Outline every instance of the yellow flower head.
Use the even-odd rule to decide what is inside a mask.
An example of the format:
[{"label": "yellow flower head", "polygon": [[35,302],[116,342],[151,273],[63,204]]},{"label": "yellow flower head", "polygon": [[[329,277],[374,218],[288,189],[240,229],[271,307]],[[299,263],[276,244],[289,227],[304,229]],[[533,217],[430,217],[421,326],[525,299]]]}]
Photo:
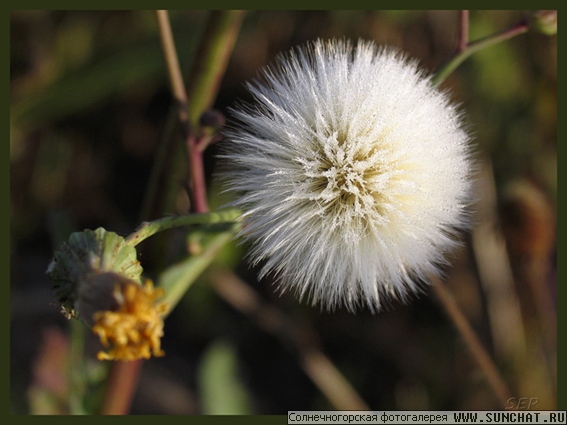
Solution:
[{"label": "yellow flower head", "polygon": [[93,315],[94,324],[92,328],[94,333],[98,335],[104,347],[109,348],[106,352],[101,350],[97,356],[99,360],[119,360],[128,361],[142,358],[149,359],[151,355],[163,357],[164,353],[160,347],[160,339],[163,335],[163,316],[169,308],[165,303],[156,303],[156,300],[163,296],[163,289],[154,289],[152,282],[148,280],[143,287],[131,281],[123,281],[115,284],[112,295],[116,303],[116,307],[111,309],[97,312]]},{"label": "yellow flower head", "polygon": [[69,238],[56,252],[48,268],[47,272],[52,282],[54,292],[62,307],[66,317],[82,319],[99,337],[102,344],[107,350],[98,353],[99,360],[132,360],[165,355],[160,347],[160,339],[163,334],[163,317],[168,309],[167,304],[155,302],[165,294],[162,289],[155,290],[151,281],[141,284],[142,267],[137,259],[137,250],[114,232],[108,232],[101,227],[94,231],[88,230],[73,233]]}]

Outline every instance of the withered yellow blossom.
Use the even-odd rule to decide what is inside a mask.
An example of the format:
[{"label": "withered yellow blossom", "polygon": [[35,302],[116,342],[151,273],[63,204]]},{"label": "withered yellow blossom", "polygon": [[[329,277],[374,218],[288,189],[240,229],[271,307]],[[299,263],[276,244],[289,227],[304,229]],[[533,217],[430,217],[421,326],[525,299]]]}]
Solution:
[{"label": "withered yellow blossom", "polygon": [[133,282],[121,282],[115,284],[112,295],[117,304],[111,309],[97,312],[93,315],[94,325],[91,330],[98,335],[104,347],[109,349],[105,351],[100,351],[97,356],[99,360],[117,360],[128,361],[142,358],[147,359],[153,356],[163,356],[164,352],[160,349],[160,339],[163,335],[163,317],[168,309],[167,304],[155,302],[163,296],[163,289],[154,289],[152,282],[148,280],[143,287]]}]

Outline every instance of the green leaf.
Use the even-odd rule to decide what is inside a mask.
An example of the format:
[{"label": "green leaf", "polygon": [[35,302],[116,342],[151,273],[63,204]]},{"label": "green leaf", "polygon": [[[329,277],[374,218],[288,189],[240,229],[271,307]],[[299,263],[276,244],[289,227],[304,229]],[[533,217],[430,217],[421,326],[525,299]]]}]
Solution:
[{"label": "green leaf", "polygon": [[192,284],[214,260],[219,252],[233,237],[235,231],[225,231],[214,236],[204,249],[200,255],[191,257],[170,267],[162,273],[159,279],[159,286],[165,290],[165,296],[163,301],[170,305],[170,312],[180,300]]},{"label": "green leaf", "polygon": [[199,382],[203,413],[209,415],[244,415],[251,414],[250,399],[247,391],[240,379],[238,372],[238,363],[236,351],[227,341],[220,340],[213,343],[204,354],[199,373]]}]

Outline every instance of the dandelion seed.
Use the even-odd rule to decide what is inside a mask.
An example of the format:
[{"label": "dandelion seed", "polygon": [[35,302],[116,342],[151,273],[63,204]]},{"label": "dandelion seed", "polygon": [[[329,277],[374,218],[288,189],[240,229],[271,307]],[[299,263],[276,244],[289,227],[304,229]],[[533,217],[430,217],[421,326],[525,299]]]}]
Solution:
[{"label": "dandelion seed", "polygon": [[226,150],[221,157],[229,163],[224,173],[229,190],[239,194],[235,204],[243,210],[244,226],[240,236],[253,243],[250,254],[253,264],[263,263],[260,278],[272,273],[278,278],[280,292],[290,290],[328,309],[343,305],[352,310],[365,305],[377,311],[390,299],[406,300],[406,295],[420,291],[420,282],[431,273],[438,273],[446,253],[456,245],[456,233],[467,224],[466,209],[471,197],[471,170],[469,138],[463,127],[458,110],[451,104],[447,95],[435,89],[415,64],[396,51],[377,47],[373,42],[360,41],[356,46],[344,41],[318,41],[279,57],[274,67],[264,69],[259,79],[247,85],[255,101],[232,110],[238,123],[226,132]]}]

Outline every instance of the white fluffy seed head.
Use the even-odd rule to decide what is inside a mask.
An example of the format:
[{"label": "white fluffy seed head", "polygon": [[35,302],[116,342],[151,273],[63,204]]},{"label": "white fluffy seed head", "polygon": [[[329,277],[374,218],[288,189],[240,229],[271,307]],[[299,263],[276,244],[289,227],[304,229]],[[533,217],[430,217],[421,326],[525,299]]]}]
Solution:
[{"label": "white fluffy seed head", "polygon": [[469,138],[462,125],[460,115],[446,94],[436,90],[415,64],[396,51],[377,47],[373,42],[361,41],[355,46],[345,41],[318,41],[279,57],[274,67],[263,69],[259,79],[248,85],[255,102],[232,110],[238,123],[226,132],[226,150],[221,156],[228,164],[223,173],[228,189],[238,194],[235,205],[243,209],[245,222],[241,237],[252,242],[250,256],[254,264],[262,262],[261,277],[274,272],[281,291],[291,290],[328,309],[343,305],[352,310],[365,305],[375,312],[391,298],[404,300],[407,294],[419,291],[419,282],[438,270],[446,252],[455,246],[455,233],[467,224],[465,210],[471,198],[471,168]]}]

